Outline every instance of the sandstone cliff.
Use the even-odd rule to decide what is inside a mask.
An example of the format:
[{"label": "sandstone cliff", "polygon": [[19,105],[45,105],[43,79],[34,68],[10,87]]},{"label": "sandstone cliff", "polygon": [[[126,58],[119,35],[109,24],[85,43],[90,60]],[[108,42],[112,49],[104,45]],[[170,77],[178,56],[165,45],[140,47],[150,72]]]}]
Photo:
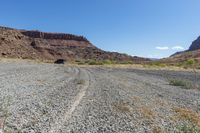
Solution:
[{"label": "sandstone cliff", "polygon": [[5,27],[0,27],[0,57],[23,58],[31,59],[50,60],[54,60],[59,59],[61,58],[69,61],[78,60],[85,60],[89,59],[98,60],[105,60],[107,59],[117,61],[119,62],[128,61],[140,62],[148,60],[143,58],[129,56],[125,54],[121,54],[116,52],[109,52],[101,50],[96,47],[89,41],[84,37],[70,34],[60,33],[49,33],[37,31],[33,31],[19,30],[11,28]]}]

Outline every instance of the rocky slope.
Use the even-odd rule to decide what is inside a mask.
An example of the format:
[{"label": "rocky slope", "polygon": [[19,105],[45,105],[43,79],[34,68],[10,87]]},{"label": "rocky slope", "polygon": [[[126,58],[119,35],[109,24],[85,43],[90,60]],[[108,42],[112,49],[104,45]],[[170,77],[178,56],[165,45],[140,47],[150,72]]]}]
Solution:
[{"label": "rocky slope", "polygon": [[200,36],[194,41],[193,42],[189,48],[188,52],[189,51],[200,50]]},{"label": "rocky slope", "polygon": [[19,30],[6,27],[0,27],[0,57],[19,58],[28,59],[51,60],[53,61],[61,58],[69,61],[80,60],[94,59],[95,60],[107,60],[105,59],[114,60],[119,62],[128,61],[132,61],[137,62],[146,61],[147,59],[136,57],[129,56],[125,54],[122,54],[114,52],[109,52],[101,50],[96,47],[89,41],[84,37],[70,34],[58,33],[49,33],[37,31],[33,31]]},{"label": "rocky slope", "polygon": [[180,63],[185,61],[189,59],[195,59],[199,60],[199,64],[200,62],[200,37],[199,37],[194,41],[193,41],[188,50],[183,51],[179,52],[178,52],[174,54],[168,58],[160,60],[168,63]]}]

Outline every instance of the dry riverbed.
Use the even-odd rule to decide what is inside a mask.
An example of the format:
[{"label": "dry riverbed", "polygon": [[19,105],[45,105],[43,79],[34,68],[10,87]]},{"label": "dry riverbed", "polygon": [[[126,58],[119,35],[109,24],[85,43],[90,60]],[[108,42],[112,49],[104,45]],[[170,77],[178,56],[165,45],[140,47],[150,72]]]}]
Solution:
[{"label": "dry riverbed", "polygon": [[[195,74],[191,72],[184,72],[161,70],[145,70],[129,68],[83,67],[48,64],[25,62],[0,62],[0,132],[11,133],[66,133],[70,132],[79,133],[89,132],[106,133],[131,133],[135,132],[146,133],[165,133],[187,131],[200,132],[200,91],[198,88],[200,81],[200,74]],[[169,84],[169,79],[177,79],[189,82],[195,84],[196,88],[186,89],[179,86],[174,86]]]}]

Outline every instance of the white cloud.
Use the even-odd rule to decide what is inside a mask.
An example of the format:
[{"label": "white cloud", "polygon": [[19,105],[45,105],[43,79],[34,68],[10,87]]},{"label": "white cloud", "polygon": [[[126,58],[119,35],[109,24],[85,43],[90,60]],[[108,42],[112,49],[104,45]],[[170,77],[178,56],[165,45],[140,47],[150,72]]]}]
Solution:
[{"label": "white cloud", "polygon": [[159,55],[153,54],[155,55],[147,55],[147,58],[153,58],[158,59],[162,57]]},{"label": "white cloud", "polygon": [[168,50],[170,48],[165,46],[164,47],[158,46],[157,46],[156,49],[161,50]]},{"label": "white cloud", "polygon": [[177,45],[172,47],[164,46],[159,46],[155,47],[156,49],[161,50],[171,50],[169,49],[174,50],[184,50],[185,48],[181,46]]},{"label": "white cloud", "polygon": [[185,49],[181,46],[175,46],[170,49],[174,50],[183,50]]}]

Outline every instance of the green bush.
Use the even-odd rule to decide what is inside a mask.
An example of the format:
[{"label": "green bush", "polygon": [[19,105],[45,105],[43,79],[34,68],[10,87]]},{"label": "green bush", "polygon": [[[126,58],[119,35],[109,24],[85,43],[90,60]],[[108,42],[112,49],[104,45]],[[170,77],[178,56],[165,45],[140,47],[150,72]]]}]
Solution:
[{"label": "green bush", "polygon": [[78,65],[85,65],[87,63],[82,62],[78,62]]},{"label": "green bush", "polygon": [[133,62],[131,61],[123,61],[125,62],[120,62],[120,64],[133,64]]},{"label": "green bush", "polygon": [[156,61],[152,62],[151,62],[147,65],[153,66],[162,67],[166,67],[167,65],[163,63]]},{"label": "green bush", "polygon": [[107,65],[112,64],[114,63],[110,60],[103,60],[102,63],[105,64],[109,64]]},{"label": "green bush", "polygon": [[75,60],[76,64],[77,63],[81,62],[81,60]]},{"label": "green bush", "polygon": [[103,65],[103,63],[99,61],[93,61],[95,60],[91,61],[87,64],[92,65]]},{"label": "green bush", "polygon": [[194,87],[194,86],[191,82],[178,79],[167,79],[169,80],[169,84],[174,86],[178,86],[182,87],[186,89],[193,89]]},{"label": "green bush", "polygon": [[191,66],[195,64],[195,60],[193,59],[188,59],[186,62],[187,67],[188,66]]},{"label": "green bush", "polygon": [[198,69],[199,66],[198,62],[200,62],[196,59],[189,59],[182,63],[183,67],[186,68]]}]

